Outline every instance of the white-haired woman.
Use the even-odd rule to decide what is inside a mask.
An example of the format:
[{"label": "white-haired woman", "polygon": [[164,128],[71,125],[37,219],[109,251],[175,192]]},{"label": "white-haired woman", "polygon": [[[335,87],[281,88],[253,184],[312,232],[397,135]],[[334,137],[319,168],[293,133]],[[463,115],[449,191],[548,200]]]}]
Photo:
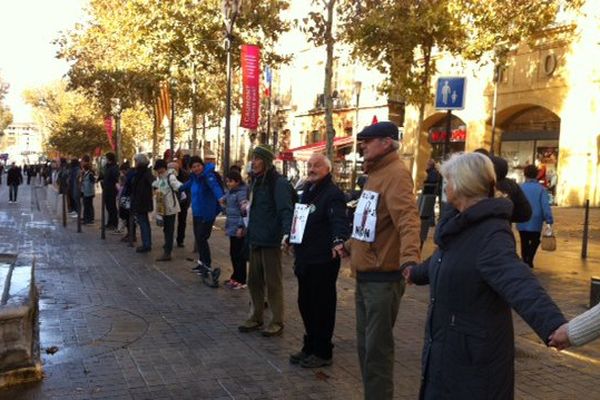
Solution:
[{"label": "white-haired woman", "polygon": [[446,214],[436,230],[435,239],[438,248],[430,258],[421,264],[405,270],[404,275],[409,282],[421,285],[429,284],[431,293],[422,359],[423,376],[420,399],[497,399],[514,399],[514,338],[511,308],[515,309],[543,340],[547,341],[551,333],[565,322],[565,318],[528,268],[517,256],[510,221],[513,206],[510,200],[493,196],[496,181],[493,164],[487,156],[476,153],[454,155],[442,165],[441,172],[445,180],[448,202],[456,209]]}]

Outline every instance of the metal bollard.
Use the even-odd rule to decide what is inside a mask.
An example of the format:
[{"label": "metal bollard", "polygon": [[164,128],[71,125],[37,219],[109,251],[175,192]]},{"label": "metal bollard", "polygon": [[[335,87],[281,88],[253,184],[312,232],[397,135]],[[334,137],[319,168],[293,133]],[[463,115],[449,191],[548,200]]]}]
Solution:
[{"label": "metal bollard", "polygon": [[77,199],[78,204],[77,223],[77,233],[81,233],[82,231],[81,221],[82,213],[82,207],[81,196],[78,196],[78,201]]},{"label": "metal bollard", "polygon": [[591,280],[590,291],[590,295],[589,308],[591,308],[598,304],[600,301],[600,277],[592,277]]},{"label": "metal bollard", "polygon": [[128,225],[129,233],[129,237],[128,239],[129,243],[129,247],[134,247],[134,243],[135,235],[134,236],[135,223],[133,213],[133,211],[130,206],[129,212]]},{"label": "metal bollard", "polygon": [[585,201],[585,211],[584,222],[582,242],[581,258],[586,259],[587,257],[588,242],[589,232],[589,199]]},{"label": "metal bollard", "polygon": [[105,239],[106,238],[105,229],[105,199],[104,194],[102,188],[101,199],[101,239]]},{"label": "metal bollard", "polygon": [[66,207],[66,194],[63,193],[62,196],[62,217],[63,227],[65,227],[67,226],[67,222],[66,213],[67,212]]}]

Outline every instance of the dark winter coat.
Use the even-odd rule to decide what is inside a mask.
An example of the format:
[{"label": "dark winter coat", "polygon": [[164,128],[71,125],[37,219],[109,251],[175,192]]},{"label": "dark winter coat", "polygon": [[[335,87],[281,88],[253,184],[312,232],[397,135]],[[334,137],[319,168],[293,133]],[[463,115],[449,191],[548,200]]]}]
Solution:
[{"label": "dark winter coat", "polygon": [[345,198],[341,190],[333,183],[331,175],[327,175],[322,181],[314,185],[308,183],[304,186],[301,200],[301,204],[310,204],[314,206],[314,211],[310,212],[307,220],[302,243],[294,245],[295,263],[297,268],[303,265],[326,263],[332,260],[332,249],[336,240],[342,242],[348,239],[350,235],[350,227],[346,212]]},{"label": "dark winter coat", "polygon": [[7,185],[10,186],[15,185],[19,185],[23,182],[23,178],[20,167],[13,166],[11,167],[10,167],[7,173]]},{"label": "dark winter coat", "polygon": [[116,195],[117,189],[117,184],[119,180],[119,170],[118,166],[114,163],[107,163],[104,169],[103,174],[97,179],[102,182],[102,188],[105,194],[109,195],[114,194]]},{"label": "dark winter coat", "polygon": [[131,206],[134,212],[139,213],[144,213],[153,211],[153,191],[152,184],[154,180],[154,176],[150,170],[146,165],[136,167],[136,175],[133,177],[131,191]]},{"label": "dark winter coat", "polygon": [[493,163],[497,179],[496,189],[507,195],[513,204],[513,211],[509,222],[526,222],[531,218],[532,210],[529,201],[518,184],[512,179],[506,177],[508,170],[508,164],[506,160],[500,157],[492,156],[491,159]]},{"label": "dark winter coat", "polygon": [[284,177],[276,173],[273,167],[263,175],[254,178],[250,192],[251,205],[248,228],[248,241],[251,247],[280,247],[283,234],[289,234],[293,212],[293,205],[291,187]]},{"label": "dark winter coat", "polygon": [[514,239],[509,221],[512,211],[512,203],[507,199],[484,199],[461,213],[453,211],[437,227],[435,239],[438,249],[428,260],[411,270],[411,280],[418,285],[430,284],[430,298],[422,359],[422,376],[421,399],[470,400],[488,399],[507,400],[514,398],[514,337],[511,308],[515,310],[533,329],[543,341],[547,342],[549,335],[567,321],[530,270],[516,255]]}]

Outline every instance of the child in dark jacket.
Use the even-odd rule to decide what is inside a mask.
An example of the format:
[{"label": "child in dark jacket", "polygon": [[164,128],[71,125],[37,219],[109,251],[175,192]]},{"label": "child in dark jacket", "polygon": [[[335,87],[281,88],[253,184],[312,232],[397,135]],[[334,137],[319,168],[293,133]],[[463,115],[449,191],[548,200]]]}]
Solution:
[{"label": "child in dark jacket", "polygon": [[241,289],[246,288],[246,258],[244,253],[245,231],[245,227],[243,219],[243,204],[247,201],[248,193],[247,187],[243,181],[239,172],[235,171],[230,171],[226,178],[226,183],[228,190],[222,204],[226,212],[226,218],[225,231],[230,240],[230,256],[233,268],[233,272],[229,280],[225,281],[226,286],[232,289]]}]

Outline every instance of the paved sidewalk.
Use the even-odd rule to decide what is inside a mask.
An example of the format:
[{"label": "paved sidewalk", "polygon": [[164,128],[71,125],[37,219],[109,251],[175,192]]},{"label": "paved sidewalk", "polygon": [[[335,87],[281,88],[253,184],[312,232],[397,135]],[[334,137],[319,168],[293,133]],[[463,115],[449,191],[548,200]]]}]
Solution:
[{"label": "paved sidewalk", "polygon": [[[315,371],[302,369],[288,364],[288,355],[299,348],[303,332],[295,301],[296,285],[289,258],[285,258],[286,327],[282,337],[264,338],[258,334],[240,334],[236,328],[248,315],[248,294],[246,290],[211,289],[201,284],[197,276],[189,271],[192,243],[188,235],[185,249],[175,249],[175,260],[169,263],[154,263],[161,250],[162,234],[153,224],[153,252],[140,256],[113,234],[101,241],[98,225],[83,228],[83,233],[77,233],[74,219],[63,229],[54,203],[55,197],[50,189],[21,186],[19,204],[7,204],[7,188],[3,185],[0,189],[0,253],[30,252],[37,260],[37,278],[41,294],[41,348],[58,347],[56,354],[43,354],[45,377],[43,382],[0,392],[0,399],[358,399],[362,396],[355,346],[353,293],[354,283],[345,272],[338,282],[338,313],[335,335],[334,366]],[[600,358],[600,342],[569,354],[560,354],[543,346],[528,327],[519,320],[516,324],[517,344],[517,399],[600,398]],[[590,247],[590,257],[586,263],[579,261],[576,238],[562,235],[559,230],[559,247],[556,253],[539,253],[536,273],[567,314],[571,317],[585,309],[590,275],[600,272],[600,239]],[[396,329],[396,399],[416,399],[419,385],[421,344],[429,289],[410,287],[403,299]],[[229,276],[228,243],[221,230],[217,229],[210,240],[216,264],[224,267],[223,279]],[[556,211],[557,230],[562,219]]]}]

